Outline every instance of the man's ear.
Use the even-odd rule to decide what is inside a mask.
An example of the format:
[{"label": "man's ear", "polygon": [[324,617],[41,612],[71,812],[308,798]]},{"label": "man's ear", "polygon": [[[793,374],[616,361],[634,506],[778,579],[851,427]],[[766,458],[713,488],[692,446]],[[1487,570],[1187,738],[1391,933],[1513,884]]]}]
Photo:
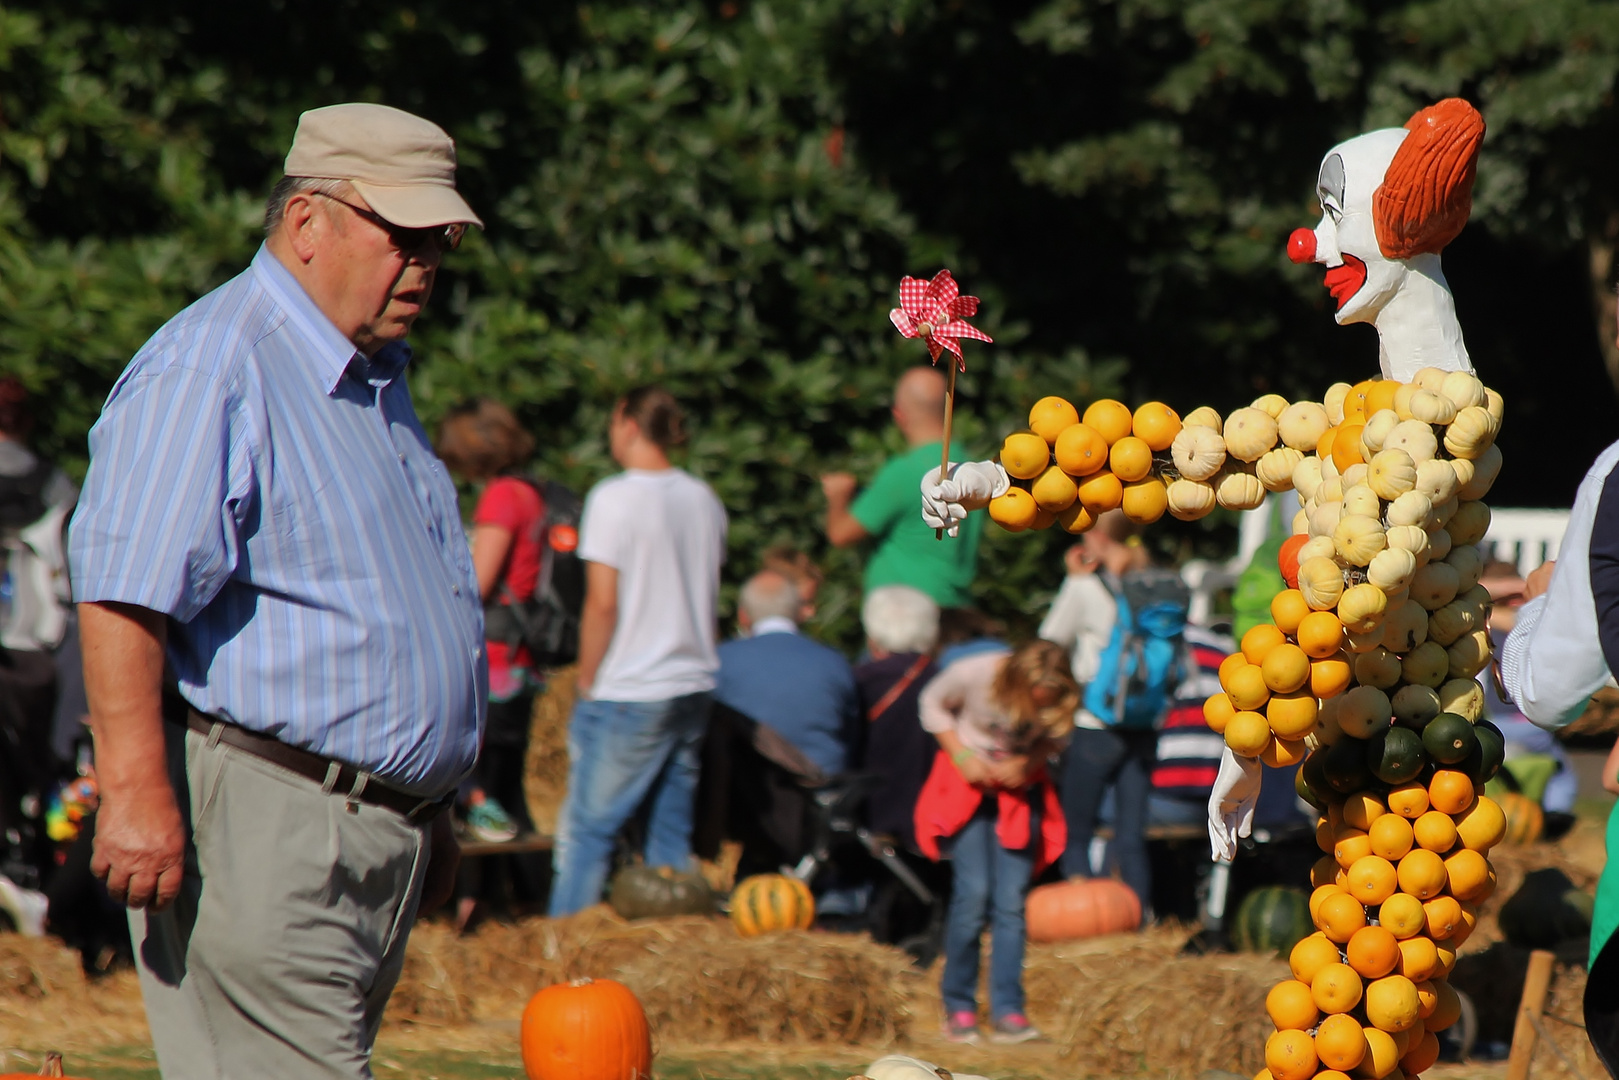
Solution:
[{"label": "man's ear", "polygon": [[284,210],[280,228],[286,238],[288,245],[301,262],[307,264],[313,260],[316,249],[316,233],[325,226],[316,213],[314,196],[300,192],[289,199]]}]

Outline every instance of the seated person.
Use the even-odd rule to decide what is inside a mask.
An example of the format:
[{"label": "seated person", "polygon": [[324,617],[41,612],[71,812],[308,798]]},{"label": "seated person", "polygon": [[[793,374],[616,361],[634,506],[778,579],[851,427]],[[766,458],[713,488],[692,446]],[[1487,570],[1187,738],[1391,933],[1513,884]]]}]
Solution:
[{"label": "seated person", "polygon": [[860,722],[857,692],[853,672],[841,653],[797,633],[802,600],[797,584],[779,571],[765,570],[755,575],[742,587],[737,618],[745,636],[722,644],[718,650],[720,664],[715,700],[777,731],[829,776],[846,771],[859,744]]},{"label": "seated person", "polygon": [[896,838],[905,849],[914,849],[914,809],[938,749],[936,740],[920,726],[919,693],[938,670],[930,655],[938,638],[940,614],[936,603],[925,593],[905,585],[885,585],[869,591],[862,605],[862,617],[870,659],[854,669],[865,726],[863,768],[882,780],[866,802],[867,823],[874,832]]}]

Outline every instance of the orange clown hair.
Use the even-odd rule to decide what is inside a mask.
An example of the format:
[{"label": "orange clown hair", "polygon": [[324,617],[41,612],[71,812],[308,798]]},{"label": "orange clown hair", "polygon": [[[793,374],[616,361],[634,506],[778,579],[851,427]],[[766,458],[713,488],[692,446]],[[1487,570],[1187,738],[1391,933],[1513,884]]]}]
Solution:
[{"label": "orange clown hair", "polygon": [[1438,253],[1458,235],[1469,218],[1478,151],[1486,128],[1481,114],[1468,102],[1452,97],[1418,112],[1404,125],[1410,133],[1400,145],[1373,199],[1373,219],[1380,250],[1389,259],[1407,259],[1419,253]]}]

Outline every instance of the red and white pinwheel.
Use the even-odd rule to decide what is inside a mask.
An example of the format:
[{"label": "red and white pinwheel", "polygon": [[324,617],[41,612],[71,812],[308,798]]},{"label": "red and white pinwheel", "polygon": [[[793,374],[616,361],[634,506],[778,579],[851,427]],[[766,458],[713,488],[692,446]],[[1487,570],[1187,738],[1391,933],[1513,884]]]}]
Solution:
[{"label": "red and white pinwheel", "polygon": [[964,320],[977,312],[979,301],[977,297],[960,295],[959,287],[948,269],[943,269],[930,281],[905,276],[900,283],[900,307],[891,310],[890,317],[896,328],[907,338],[924,338],[934,363],[946,349],[954,355],[962,371],[966,369],[959,339],[966,338],[990,343],[991,338]]}]

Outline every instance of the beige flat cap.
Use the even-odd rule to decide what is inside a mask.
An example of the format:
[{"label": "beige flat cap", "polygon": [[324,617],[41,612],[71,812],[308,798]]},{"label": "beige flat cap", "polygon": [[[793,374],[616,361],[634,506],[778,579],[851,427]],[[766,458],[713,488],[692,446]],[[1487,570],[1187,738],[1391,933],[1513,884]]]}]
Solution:
[{"label": "beige flat cap", "polygon": [[454,187],[456,160],[453,140],[436,124],[402,110],[369,103],[344,103],[303,112],[283,168],[286,176],[346,180],[386,220],[404,228],[420,228],[459,223],[483,224]]}]

